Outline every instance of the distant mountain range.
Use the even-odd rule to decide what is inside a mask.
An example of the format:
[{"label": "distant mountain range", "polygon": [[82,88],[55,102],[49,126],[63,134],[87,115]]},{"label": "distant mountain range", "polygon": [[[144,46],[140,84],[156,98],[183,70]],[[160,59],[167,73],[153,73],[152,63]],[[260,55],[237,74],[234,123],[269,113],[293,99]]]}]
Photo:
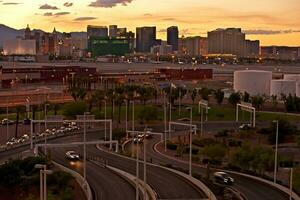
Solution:
[{"label": "distant mountain range", "polygon": [[[4,41],[16,38],[17,37],[23,37],[25,29],[15,29],[7,26],[3,24],[0,24],[0,48],[2,48]],[[72,37],[79,38],[86,38],[86,32],[71,32],[72,36]],[[43,30],[37,29],[33,29],[32,32],[44,32]],[[61,32],[57,32],[58,34],[62,34]]]}]

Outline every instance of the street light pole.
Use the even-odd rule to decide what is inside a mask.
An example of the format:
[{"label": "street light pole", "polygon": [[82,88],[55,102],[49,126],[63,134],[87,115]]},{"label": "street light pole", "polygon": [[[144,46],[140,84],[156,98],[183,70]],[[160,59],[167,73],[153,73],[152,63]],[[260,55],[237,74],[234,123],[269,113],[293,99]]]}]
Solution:
[{"label": "street light pole", "polygon": [[[144,152],[143,158],[144,156],[143,160],[144,160],[143,164],[144,170],[143,168],[144,176],[144,195],[142,196],[146,197],[146,188],[147,180],[146,176],[147,178],[146,169],[147,171],[146,166],[146,161],[147,163],[146,156],[147,145],[146,142],[148,140],[144,139],[143,154]],[[147,134],[150,134],[148,130]],[[146,136],[146,131],[145,134]]]},{"label": "street light pole", "polygon": [[200,135],[202,138],[203,132],[203,109],[201,105],[200,109],[201,109],[200,113],[201,111],[201,118],[200,131]]},{"label": "street light pole", "polygon": [[[135,114],[134,107],[134,99],[132,102],[132,130],[134,133],[135,128],[134,125],[135,127],[134,118],[134,112]],[[132,153],[131,154],[133,158],[134,156],[134,149],[133,140],[132,143]]]},{"label": "street light pole", "polygon": [[44,110],[45,114],[44,112],[45,117],[44,115],[45,129],[45,139],[44,144],[45,142],[45,149],[44,147],[45,153],[46,156],[47,154],[47,134],[46,129],[47,131],[47,106],[50,104],[45,104]]},{"label": "street light pole", "polygon": [[9,130],[8,117],[8,96],[7,98],[7,102],[6,115],[7,120],[6,127],[6,138],[8,142],[9,139]]},{"label": "street light pole", "polygon": [[104,135],[105,133],[104,139],[106,142],[107,138],[107,121],[106,123],[107,115],[107,104],[105,99],[104,101],[104,107],[105,105],[104,112],[105,121],[104,126]]},{"label": "street light pole", "polygon": [[51,170],[47,170],[47,166],[44,164],[35,164],[35,166],[33,166],[37,169],[40,169],[40,200],[47,200],[47,178],[46,178],[48,174],[52,174],[54,172]]},{"label": "street light pole", "polygon": [[167,133],[166,135],[167,131],[167,115],[166,100],[166,95],[164,92],[164,123],[165,127],[164,134],[164,139],[165,153],[167,150]]},{"label": "street light pole", "polygon": [[125,117],[125,123],[126,135],[126,139],[128,139],[128,132],[127,134],[128,128],[128,102],[129,101],[125,100],[125,108],[126,112]]},{"label": "street light pole", "polygon": [[83,144],[84,150],[84,156],[83,154],[84,158],[83,158],[84,160],[83,166],[84,172],[83,172],[84,174],[84,179],[86,183],[86,114],[90,114],[88,112],[84,112],[84,136],[83,141],[84,139],[84,146]]},{"label": "street light pole", "polygon": [[293,190],[293,168],[292,166],[290,173],[290,191],[289,200],[292,200]]},{"label": "street light pole", "polygon": [[43,176],[42,169],[40,169],[40,200],[43,200]]},{"label": "street light pole", "polygon": [[274,120],[273,123],[276,123],[276,136],[275,151],[275,155],[274,170],[274,183],[276,183],[277,177],[277,165],[278,149],[278,135],[279,129],[278,131],[279,127],[279,122],[278,120]]},{"label": "street light pole", "polygon": [[[139,147],[139,142],[137,138],[136,153],[136,200],[139,200],[139,190],[138,186],[139,172],[139,151],[138,153]],[[136,137],[138,138],[138,133],[136,133]]]},{"label": "street light pole", "polygon": [[189,141],[189,175],[192,176],[192,130],[193,132],[192,128],[193,130],[192,121],[192,107],[188,107],[187,110],[190,110],[190,126]]}]

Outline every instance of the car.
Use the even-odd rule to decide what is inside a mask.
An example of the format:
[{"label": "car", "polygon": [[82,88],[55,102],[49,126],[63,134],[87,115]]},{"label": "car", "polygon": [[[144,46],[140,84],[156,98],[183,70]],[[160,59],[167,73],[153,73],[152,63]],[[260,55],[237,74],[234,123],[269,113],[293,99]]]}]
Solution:
[{"label": "car", "polygon": [[190,118],[181,118],[179,119],[177,120],[179,121],[190,121]]},{"label": "car", "polygon": [[74,151],[70,151],[66,152],[66,158],[70,160],[79,160],[80,158],[80,156]]},{"label": "car", "polygon": [[71,125],[73,126],[68,127],[71,128],[72,131],[79,130],[79,127],[75,126]]},{"label": "car", "polygon": [[25,140],[28,140],[30,137],[26,134],[24,134],[21,138]]},{"label": "car", "polygon": [[14,124],[14,121],[12,120],[10,120],[6,118],[4,118],[3,120],[2,118],[1,124],[4,125],[8,125],[6,124],[10,125]]},{"label": "car", "polygon": [[144,138],[145,135],[143,134],[141,134],[139,135],[133,139],[134,144],[135,143],[139,143],[143,142]]},{"label": "car", "polygon": [[25,139],[21,138],[20,137],[17,141],[17,143],[21,143],[25,142]]},{"label": "car", "polygon": [[77,125],[76,122],[71,122],[70,121],[69,126],[76,126]]},{"label": "car", "polygon": [[8,146],[11,146],[15,144],[14,142],[9,141],[5,144]]},{"label": "car", "polygon": [[31,123],[31,119],[26,118],[26,119],[23,120],[23,124],[26,125],[30,125]]},{"label": "car", "polygon": [[252,125],[250,124],[241,124],[243,125],[239,126],[239,129],[242,130],[248,130],[252,128]]},{"label": "car", "polygon": [[71,127],[66,127],[65,130],[65,132],[69,132],[73,130],[72,129]]},{"label": "car", "polygon": [[234,179],[227,174],[228,173],[222,172],[215,172],[214,174],[214,178],[217,183],[225,184],[230,185],[234,183]]}]

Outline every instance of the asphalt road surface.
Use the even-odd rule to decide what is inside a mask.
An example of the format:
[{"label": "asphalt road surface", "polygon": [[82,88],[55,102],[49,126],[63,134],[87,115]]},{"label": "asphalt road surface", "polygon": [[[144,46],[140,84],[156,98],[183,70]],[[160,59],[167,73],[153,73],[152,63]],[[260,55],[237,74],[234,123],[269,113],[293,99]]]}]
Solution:
[{"label": "asphalt road surface", "polygon": [[[147,182],[154,190],[157,194],[159,199],[200,199],[205,198],[205,194],[201,191],[194,185],[185,179],[174,174],[166,170],[162,169],[158,167],[147,165]],[[102,151],[98,149],[93,145],[87,147],[87,156],[97,156],[107,161],[108,165],[112,166],[127,172],[133,175],[137,174],[136,173],[136,161],[129,159],[120,157],[116,155]],[[64,142],[78,141],[83,137],[79,135],[75,135],[67,138],[64,138]],[[91,134],[87,136],[87,140],[95,140],[100,134]],[[139,166],[139,170],[140,178],[143,179],[143,167],[142,162]],[[118,185],[118,181],[114,183]]]},{"label": "asphalt road surface", "polygon": [[[245,176],[240,176],[233,174],[230,175],[235,179],[235,183],[232,187],[236,189],[245,195],[248,199],[249,200],[287,200],[290,198],[286,194],[266,184],[260,182],[253,179],[244,177]],[[154,163],[166,163],[171,164],[175,167],[179,167],[184,169],[188,169],[188,164],[187,164],[170,159],[159,154],[154,151],[153,147],[159,140],[159,138],[154,139],[150,140],[148,144],[147,151],[147,157],[151,157]],[[192,169],[193,173],[198,173],[202,175],[204,178],[206,175],[206,169],[198,166],[193,165]]]},{"label": "asphalt road surface", "polygon": [[[201,199],[205,198],[205,194],[187,180],[161,168],[147,165],[147,182],[154,190],[156,192],[159,199]],[[135,189],[127,183],[127,182],[108,170],[88,162],[87,165],[87,179],[94,191],[97,198],[102,199],[135,199]],[[109,165],[120,169],[134,175],[136,174],[136,162],[132,160],[101,151],[94,146],[87,146],[87,152],[88,156],[99,156],[107,161]],[[82,147],[75,148],[58,148],[52,149],[48,152],[54,160],[70,168],[75,169],[79,172],[82,172],[82,163],[78,163],[72,164],[65,159],[65,152],[69,150],[74,150],[82,155]],[[23,151],[28,150],[28,145],[0,153],[0,158],[4,159],[19,154]],[[60,138],[49,141],[49,143],[53,143],[77,141],[82,141],[82,135],[67,136],[69,137]],[[99,133],[95,134],[90,134],[87,136],[87,140],[94,140],[99,138]],[[139,167],[140,178],[143,179],[143,168],[141,163]]]},{"label": "asphalt road surface", "polygon": [[[179,177],[175,178],[178,182],[174,188],[174,174],[167,174],[170,172],[161,172],[153,167],[147,166],[147,182],[158,194],[159,198],[164,199],[168,198],[170,199],[175,198],[179,199],[198,198],[200,193],[193,187],[184,180]],[[234,185],[234,188],[243,193],[250,200],[287,200],[289,196],[270,186],[255,180],[241,176],[233,175],[236,181]],[[126,171],[135,175],[135,162],[104,152],[100,151],[93,146],[87,147],[88,155],[100,156],[108,161],[108,164]],[[152,139],[148,144],[147,153],[147,157],[152,159],[153,163],[168,163],[174,166],[188,169],[188,165],[165,157],[158,154],[153,150],[153,146],[159,139]],[[13,155],[16,155],[24,150],[28,150],[28,146],[27,146],[0,153],[0,158],[4,159]],[[81,138],[83,137],[78,135],[76,136],[71,136],[64,138],[56,139],[66,142],[72,140]],[[193,171],[205,175],[206,169],[197,166],[193,166]],[[88,135],[88,140],[94,139],[100,136],[93,134]],[[140,170],[143,167],[140,164]],[[89,164],[88,166],[95,168]],[[143,170],[139,172],[142,174]],[[89,181],[89,174],[88,177],[88,182]],[[169,177],[171,181],[168,181]],[[185,196],[186,194],[190,196]]]}]

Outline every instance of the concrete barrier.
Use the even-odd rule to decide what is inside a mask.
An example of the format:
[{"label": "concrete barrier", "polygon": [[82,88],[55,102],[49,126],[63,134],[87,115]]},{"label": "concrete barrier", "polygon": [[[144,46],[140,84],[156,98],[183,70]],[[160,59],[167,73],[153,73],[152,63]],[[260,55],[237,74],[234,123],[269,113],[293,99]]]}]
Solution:
[{"label": "concrete barrier", "polygon": [[[115,173],[121,176],[129,182],[133,187],[136,187],[136,182],[138,182],[138,186],[139,190],[141,193],[142,194],[144,190],[144,187],[146,190],[146,197],[144,197],[144,200],[155,200],[157,199],[157,195],[156,194],[150,186],[140,179],[136,179],[136,177],[131,174],[117,168],[107,165],[104,166],[109,169]],[[101,165],[101,167],[103,166],[99,163],[94,161],[90,161],[97,165]]]},{"label": "concrete barrier", "polygon": [[[199,189],[205,193],[209,200],[217,200],[216,196],[213,193],[207,186],[197,179],[177,170],[172,169],[158,165],[151,163],[147,163],[147,165],[149,165],[161,168],[167,170],[180,176],[185,179],[186,179],[196,186]],[[110,152],[101,148],[98,144],[97,147],[99,150],[114,154],[121,157],[135,161],[136,161],[135,159],[128,157],[112,152]],[[141,162],[143,161],[138,161]]]},{"label": "concrete barrier", "polygon": [[87,181],[85,181],[83,177],[78,173],[73,170],[70,169],[60,164],[53,161],[51,162],[57,167],[63,171],[68,173],[72,175],[76,180],[83,190],[87,199],[88,200],[93,200],[92,192],[90,187]]},{"label": "concrete barrier", "polygon": [[193,184],[202,190],[208,198],[210,200],[217,200],[216,196],[212,193],[212,192],[207,186],[197,179],[186,174],[180,171],[165,167],[161,166],[160,167],[162,168],[169,171],[174,173],[188,180]]},{"label": "concrete barrier", "polygon": [[[231,171],[229,170],[217,169],[215,170],[220,170],[225,172],[235,174],[241,176],[248,177],[246,178],[251,178],[269,185],[289,195],[290,195],[290,190],[287,188],[281,185],[265,179],[258,177],[242,173],[238,172]],[[157,150],[157,145],[161,142],[154,144],[154,150],[158,153],[170,159],[176,160],[183,163],[187,164],[187,162],[182,160],[179,160],[175,158],[169,156],[162,153]],[[298,200],[300,200],[300,198],[294,191],[292,194],[293,199]],[[192,164],[196,166],[201,166],[196,164]]]},{"label": "concrete barrier", "polygon": [[[221,170],[228,173],[230,173],[235,174],[241,176],[242,176],[256,180],[262,182],[275,188],[289,195],[290,195],[290,191],[288,187],[287,189],[286,187],[281,185],[265,179],[258,177],[242,173],[238,172],[236,172],[228,170]],[[292,192],[292,198],[295,200],[300,200],[300,199],[299,195],[294,192]]]}]

